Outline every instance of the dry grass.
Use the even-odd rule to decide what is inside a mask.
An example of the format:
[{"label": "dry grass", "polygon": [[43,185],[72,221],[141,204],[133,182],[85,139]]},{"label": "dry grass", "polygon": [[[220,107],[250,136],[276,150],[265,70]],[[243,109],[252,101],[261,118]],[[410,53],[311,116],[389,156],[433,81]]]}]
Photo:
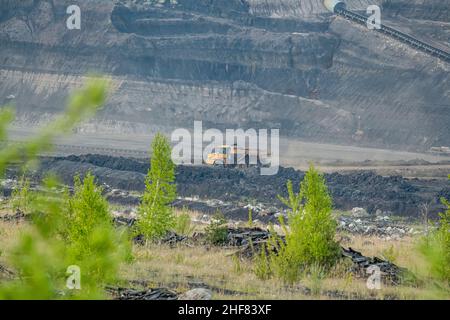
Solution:
[{"label": "dry grass", "polygon": [[[208,287],[213,290],[215,299],[373,299],[450,299],[449,295],[438,290],[427,284],[393,287],[383,285],[381,290],[367,290],[365,280],[356,278],[345,270],[344,266],[340,265],[331,273],[322,278],[311,276],[306,276],[300,281],[294,285],[287,285],[277,279],[262,280],[257,278],[253,271],[254,266],[252,261],[239,259],[231,254],[236,250],[217,247],[180,245],[174,248],[164,245],[151,244],[147,246],[134,246],[135,261],[128,265],[124,265],[121,270],[122,285],[138,288],[163,287],[168,287],[180,292],[197,287]],[[424,259],[415,251],[415,238],[407,238],[397,241],[385,241],[375,237],[350,236],[350,242],[343,244],[361,252],[367,256],[381,256],[389,249],[395,257],[395,263],[417,273],[425,269]],[[19,237],[22,231],[28,226],[26,222],[0,222],[0,240],[2,252],[0,256],[0,264],[7,266],[7,253]],[[197,227],[202,229],[203,225]]]},{"label": "dry grass", "polygon": [[[0,264],[6,264],[7,255],[10,250],[14,245],[19,237],[21,232],[26,226],[26,224],[19,222],[13,222],[15,221],[8,222],[0,220]],[[0,217],[6,216],[11,214],[11,209],[9,203],[6,201],[0,201]]]},{"label": "dry grass", "polygon": [[[132,265],[123,267],[123,277],[145,287],[169,287],[177,291],[182,292],[194,287],[205,286],[212,288],[216,299],[444,299],[448,297],[430,287],[424,286],[402,286],[394,287],[383,285],[382,290],[369,290],[364,279],[359,279],[350,273],[337,267],[335,271],[321,279],[313,276],[306,276],[298,283],[294,285],[287,285],[277,279],[263,280],[258,279],[254,274],[252,261],[238,259],[231,254],[233,250],[214,247],[188,247],[181,245],[174,248],[157,245],[151,245],[147,247],[135,247],[135,254],[136,260]],[[395,245],[399,251],[399,265],[411,267],[417,264],[418,256],[407,254],[413,251],[400,251],[407,248],[413,250],[413,245],[406,240]],[[378,239],[372,239],[373,244],[369,254],[379,255],[385,248],[389,245]],[[358,248],[358,244],[366,243],[363,239],[355,238],[354,248],[361,250],[366,254],[365,245]]]},{"label": "dry grass", "polygon": [[[351,247],[367,256],[375,256],[386,259],[410,270],[415,273],[424,272],[427,268],[426,262],[422,256],[417,250],[417,243],[419,239],[418,237],[405,237],[399,240],[395,240],[388,241],[375,237],[352,236],[350,242],[345,244],[345,246]],[[390,257],[388,253],[393,253],[393,259]],[[422,274],[422,276],[426,276],[426,274]]]},{"label": "dry grass", "polygon": [[[19,238],[21,233],[27,226],[25,223],[10,222],[6,222],[0,221],[0,265],[8,266],[8,254],[17,242]],[[0,272],[0,278],[1,280],[3,275]]]},{"label": "dry grass", "polygon": [[147,247],[135,247],[135,254],[136,260],[133,265],[124,267],[124,275],[130,280],[146,280],[148,286],[167,286],[181,292],[197,286],[207,286],[214,289],[216,299],[233,299],[237,298],[248,299],[276,299],[280,298],[289,299],[304,299],[305,295],[280,285],[277,280],[262,281],[256,278],[252,270],[252,262],[234,258],[229,254],[235,251],[214,247],[187,247],[181,245],[175,248],[157,245],[151,245]]}]

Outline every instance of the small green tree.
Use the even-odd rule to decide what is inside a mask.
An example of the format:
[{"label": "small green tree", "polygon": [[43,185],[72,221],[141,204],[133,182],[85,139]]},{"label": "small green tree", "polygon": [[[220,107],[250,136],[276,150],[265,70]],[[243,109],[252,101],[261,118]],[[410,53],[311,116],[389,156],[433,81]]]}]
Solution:
[{"label": "small green tree", "polygon": [[183,212],[177,216],[176,217],[175,219],[174,230],[178,235],[189,236],[194,232],[195,228],[192,224],[191,216],[189,214],[187,210],[188,209],[183,209]]},{"label": "small green tree", "polygon": [[119,264],[131,255],[128,244],[126,231],[123,229],[116,229],[113,224],[108,202],[102,195],[103,189],[95,184],[95,177],[89,172],[82,181],[78,175],[74,179],[74,192],[72,196],[67,199],[67,214],[64,218],[65,222],[60,233],[66,243],[67,249],[67,255],[70,263],[78,266],[83,270],[82,277],[83,282],[92,284],[93,288],[102,284],[115,281]]},{"label": "small green tree", "polygon": [[[113,226],[106,201],[101,194],[101,188],[95,185],[93,176],[88,174],[83,181],[78,177],[75,178],[75,188],[73,196],[66,191],[61,194],[59,184],[53,179],[47,179],[40,191],[35,193],[35,198],[31,204],[33,223],[31,230],[23,235],[18,244],[11,254],[13,264],[19,272],[20,279],[0,286],[0,299],[99,299],[105,297],[104,285],[116,282],[119,265],[131,258],[131,248],[129,238],[125,229],[117,229]],[[66,271],[69,266],[76,266],[80,271],[80,290],[72,290],[65,285],[68,278]]]},{"label": "small green tree", "polygon": [[[293,190],[292,181],[287,182],[288,198],[279,197],[283,203],[290,208],[288,224],[288,228],[285,227],[286,237],[285,242],[279,241],[279,251],[277,256],[272,257],[273,267],[275,273],[289,282],[296,281],[306,269],[315,266],[321,266],[328,268],[334,265],[340,256],[340,248],[338,244],[335,240],[336,228],[336,223],[332,216],[332,201],[323,177],[315,168],[311,165],[300,185],[300,191],[296,194]],[[284,226],[284,220],[279,221]]]},{"label": "small green tree", "polygon": [[144,235],[148,239],[155,239],[164,236],[174,225],[174,218],[171,204],[176,198],[175,171],[175,165],[171,158],[171,148],[170,143],[164,135],[157,133],[152,143],[152,152],[151,165],[145,181],[146,188],[140,205],[138,209],[137,232]]},{"label": "small green tree", "polygon": [[270,255],[267,254],[268,249],[266,244],[263,244],[261,249],[259,253],[255,251],[254,264],[254,268],[253,270],[255,274],[259,279],[263,280],[267,280],[271,277],[272,273],[270,259]]},{"label": "small green tree", "polygon": [[17,185],[13,191],[11,197],[11,203],[13,211],[20,211],[24,213],[29,213],[30,205],[31,200],[32,202],[32,194],[30,191],[30,182],[28,178],[27,179],[24,174],[19,180]]},{"label": "small green tree", "polygon": [[227,225],[227,221],[222,213],[218,211],[212,216],[211,223],[207,226],[205,230],[206,234],[206,240],[210,243],[216,245],[220,245],[225,243],[227,239],[228,234]]},{"label": "small green tree", "polygon": [[57,184],[55,179],[48,178],[44,181],[41,190],[35,192],[33,200],[30,204],[31,212],[33,223],[30,229],[25,232],[20,238],[18,242],[10,252],[10,262],[17,272],[18,276],[17,280],[5,282],[0,285],[0,300],[5,299],[61,299],[65,296],[59,294],[65,291],[65,272],[68,265],[65,260],[65,244],[57,237],[62,221],[61,209],[65,204],[57,192],[55,192]]},{"label": "small green tree", "polygon": [[447,208],[445,212],[439,214],[440,218],[439,222],[439,226],[435,231],[424,237],[420,243],[419,249],[426,258],[429,265],[431,273],[434,277],[444,282],[448,285],[450,285],[450,201],[443,198],[440,200]]},{"label": "small green tree", "polygon": [[253,220],[253,213],[251,208],[248,208],[248,227],[250,228],[254,227]]},{"label": "small green tree", "polygon": [[63,235],[68,243],[76,243],[86,248],[80,248],[80,252],[88,252],[90,243],[85,243],[85,239],[90,235],[95,227],[99,225],[111,225],[112,218],[109,213],[109,204],[102,195],[103,189],[95,184],[95,177],[89,172],[82,181],[79,175],[74,177],[74,191],[72,196],[67,198],[67,221],[68,223]]}]

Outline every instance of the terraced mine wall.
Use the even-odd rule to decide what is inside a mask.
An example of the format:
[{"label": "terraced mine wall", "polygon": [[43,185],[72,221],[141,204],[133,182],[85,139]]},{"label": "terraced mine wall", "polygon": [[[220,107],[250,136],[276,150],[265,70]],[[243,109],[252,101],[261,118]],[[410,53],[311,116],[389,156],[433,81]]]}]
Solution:
[{"label": "terraced mine wall", "polygon": [[[62,110],[68,93],[83,83],[85,74],[92,71],[104,74],[112,79],[113,89],[108,103],[95,119],[79,130],[108,135],[112,132],[125,135],[152,134],[157,131],[171,132],[174,128],[190,126],[194,120],[203,120],[206,126],[224,128],[279,128],[282,136],[308,141],[421,151],[434,146],[448,145],[450,140],[448,125],[450,119],[449,64],[419,52],[389,37],[372,32],[327,12],[320,0],[238,0],[219,1],[179,0],[177,5],[157,5],[155,1],[77,1],[83,13],[81,30],[67,30],[66,25],[66,8],[73,2],[65,0],[14,1],[0,0],[0,104],[14,103],[18,110],[17,125],[28,127],[44,123]],[[375,1],[383,7],[383,20],[397,29],[432,40],[434,45],[448,48],[449,33],[449,2],[423,1]],[[370,1],[348,0],[348,8],[360,12],[365,10]]]}]

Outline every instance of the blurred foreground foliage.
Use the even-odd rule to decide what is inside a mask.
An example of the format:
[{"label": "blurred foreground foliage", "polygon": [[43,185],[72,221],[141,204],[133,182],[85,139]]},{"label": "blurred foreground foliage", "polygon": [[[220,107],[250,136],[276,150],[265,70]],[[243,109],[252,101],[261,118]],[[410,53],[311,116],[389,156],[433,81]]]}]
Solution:
[{"label": "blurred foreground foliage", "polygon": [[[104,297],[104,285],[115,281],[120,263],[131,258],[130,242],[126,231],[114,227],[107,202],[102,195],[102,189],[96,185],[92,175],[88,174],[85,178],[75,177],[74,190],[72,194],[60,185],[55,177],[46,177],[38,191],[30,191],[28,181],[24,177],[16,192],[16,209],[25,209],[31,213],[32,223],[22,234],[17,244],[9,254],[11,265],[17,273],[16,280],[0,283],[0,299],[100,299]],[[25,166],[36,159],[39,153],[51,150],[54,139],[69,132],[82,121],[95,114],[105,101],[107,89],[107,82],[97,78],[90,81],[70,98],[66,112],[43,129],[33,138],[26,142],[18,144],[7,144],[7,127],[14,119],[13,108],[7,107],[0,110],[0,139],[3,143],[0,153],[0,177],[3,177],[6,169],[13,164]]]},{"label": "blurred foreground foliage", "polygon": [[103,105],[106,97],[107,81],[100,79],[91,79],[86,86],[74,94],[69,100],[65,113],[43,128],[31,139],[23,143],[11,144],[7,144],[7,130],[8,126],[14,119],[14,111],[12,107],[5,107],[0,110],[0,142],[4,144],[0,151],[0,176],[3,176],[7,167],[12,164],[17,162],[26,163],[36,159],[39,153],[51,151],[54,140],[62,135],[70,133],[74,127],[84,120],[94,115],[99,108]]}]

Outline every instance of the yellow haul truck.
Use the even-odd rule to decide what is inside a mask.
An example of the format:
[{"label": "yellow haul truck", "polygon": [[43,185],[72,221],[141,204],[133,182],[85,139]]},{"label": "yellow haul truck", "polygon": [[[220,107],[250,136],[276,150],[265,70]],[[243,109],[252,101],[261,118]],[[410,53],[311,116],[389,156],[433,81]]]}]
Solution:
[{"label": "yellow haul truck", "polygon": [[240,149],[235,145],[222,145],[215,147],[212,151],[212,153],[208,154],[205,164],[210,165],[233,166],[240,166],[259,165],[260,163],[257,150]]}]

